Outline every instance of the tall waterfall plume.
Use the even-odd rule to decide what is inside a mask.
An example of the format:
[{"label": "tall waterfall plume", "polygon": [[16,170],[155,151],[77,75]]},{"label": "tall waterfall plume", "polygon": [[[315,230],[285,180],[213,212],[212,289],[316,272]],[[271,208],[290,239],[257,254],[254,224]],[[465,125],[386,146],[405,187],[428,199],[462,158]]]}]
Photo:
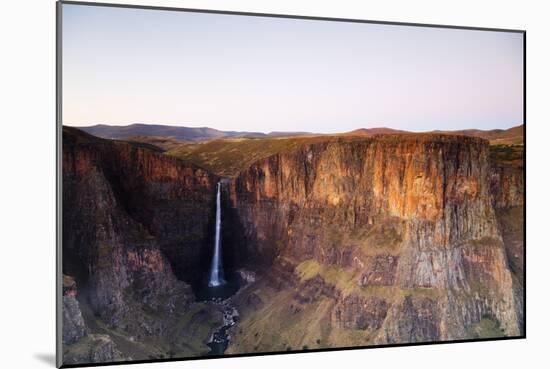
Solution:
[{"label": "tall waterfall plume", "polygon": [[210,287],[216,287],[225,284],[223,268],[222,261],[221,238],[221,182],[218,182],[217,186],[216,205],[215,233],[215,237],[214,250],[212,260],[208,285]]}]

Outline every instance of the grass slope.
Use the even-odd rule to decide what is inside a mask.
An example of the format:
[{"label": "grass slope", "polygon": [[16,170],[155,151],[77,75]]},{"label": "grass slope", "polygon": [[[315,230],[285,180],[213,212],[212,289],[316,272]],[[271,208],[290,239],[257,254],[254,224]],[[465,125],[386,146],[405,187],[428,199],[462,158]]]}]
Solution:
[{"label": "grass slope", "polygon": [[282,152],[291,151],[303,145],[332,140],[338,140],[339,138],[335,136],[309,136],[305,137],[274,138],[252,139],[243,138],[214,140],[205,142],[182,145],[174,149],[167,151],[166,154],[171,155],[186,161],[191,162],[215,173],[222,176],[232,177],[237,175],[240,171],[244,170],[257,161],[262,159]]},{"label": "grass slope", "polygon": [[499,144],[497,145],[491,145],[490,152],[491,160],[495,163],[502,166],[515,167],[513,168],[523,169],[524,163],[523,159],[524,153],[524,145],[505,145]]}]

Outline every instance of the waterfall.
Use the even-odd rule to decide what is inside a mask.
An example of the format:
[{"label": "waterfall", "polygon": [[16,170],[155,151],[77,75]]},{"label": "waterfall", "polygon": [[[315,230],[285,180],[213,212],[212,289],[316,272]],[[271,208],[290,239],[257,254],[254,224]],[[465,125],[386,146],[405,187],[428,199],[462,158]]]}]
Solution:
[{"label": "waterfall", "polygon": [[222,261],[221,246],[221,182],[218,182],[217,186],[216,207],[215,232],[215,239],[213,256],[211,266],[208,287],[216,287],[225,284]]}]

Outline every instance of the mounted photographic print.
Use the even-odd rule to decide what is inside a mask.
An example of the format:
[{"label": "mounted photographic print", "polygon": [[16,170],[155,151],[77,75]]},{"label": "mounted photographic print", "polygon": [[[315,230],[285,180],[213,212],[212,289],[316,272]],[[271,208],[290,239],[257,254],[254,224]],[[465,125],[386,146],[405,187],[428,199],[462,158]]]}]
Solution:
[{"label": "mounted photographic print", "polygon": [[525,337],[525,144],[525,31],[394,23],[370,21],[88,3],[58,2],[58,366],[78,366],[317,351]]}]

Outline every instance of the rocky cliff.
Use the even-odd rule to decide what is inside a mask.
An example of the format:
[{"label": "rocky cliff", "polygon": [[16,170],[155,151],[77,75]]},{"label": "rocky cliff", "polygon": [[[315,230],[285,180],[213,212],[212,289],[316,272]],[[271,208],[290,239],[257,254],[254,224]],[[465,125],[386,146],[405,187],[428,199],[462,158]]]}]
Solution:
[{"label": "rocky cliff", "polygon": [[[260,161],[241,173],[231,184],[231,202],[243,226],[248,254],[267,265],[283,263],[294,272],[280,275],[276,284],[263,282],[262,293],[253,292],[260,301],[240,325],[250,331],[276,330],[279,319],[307,320],[312,303],[327,318],[297,332],[293,332],[300,324],[291,325],[281,336],[279,344],[293,348],[415,342],[462,339],[470,337],[521,334],[521,295],[510,268],[497,213],[500,205],[522,200],[522,184],[491,166],[488,142],[478,137],[431,135],[383,135],[370,138],[344,138],[303,146],[296,150],[277,154]],[[311,301],[291,295],[284,307],[274,306],[285,291],[277,288],[282,279],[290,281],[291,289],[304,292],[308,282],[322,283],[333,289],[333,294],[312,295]],[[230,353],[267,348],[269,338],[237,332]],[[269,327],[269,319],[259,317],[273,316],[273,326]],[[242,297],[244,310],[251,310],[245,306],[249,298]]]},{"label": "rocky cliff", "polygon": [[[217,178],[201,169],[128,143],[99,139],[77,130],[65,128],[63,134],[63,272],[76,278],[80,292],[77,303],[76,294],[65,294],[64,301],[65,327],[72,327],[63,339],[68,348],[84,339],[82,319],[87,323],[86,333],[104,333],[115,340],[117,345],[125,348],[125,356],[133,358],[166,357],[168,352],[191,355],[209,351],[204,343],[208,337],[211,322],[219,318],[215,313],[197,306],[189,284],[200,267],[200,254],[208,234],[214,188]],[[202,315],[204,329],[191,340],[188,334],[173,331],[185,328],[179,323],[185,318],[188,324],[196,324],[197,314]],[[95,361],[113,361],[106,357],[97,357]],[[65,362],[75,362],[70,354],[70,350]]]},{"label": "rocky cliff", "polygon": [[76,364],[86,362],[106,362],[121,361],[126,359],[116,348],[116,346],[109,335],[90,334],[82,314],[79,303],[76,297],[78,293],[75,279],[69,276],[63,274],[63,302],[62,311],[63,315],[62,328],[62,334],[64,345],[64,364]]},{"label": "rocky cliff", "polygon": [[525,186],[524,179],[525,171],[524,173],[523,146],[501,146],[499,147],[493,147],[493,153],[504,153],[509,155],[509,150],[515,154],[505,160],[499,155],[493,155],[492,160],[490,180],[493,203],[496,213],[511,269],[519,283],[519,288],[523,290],[524,264],[524,193]]}]

